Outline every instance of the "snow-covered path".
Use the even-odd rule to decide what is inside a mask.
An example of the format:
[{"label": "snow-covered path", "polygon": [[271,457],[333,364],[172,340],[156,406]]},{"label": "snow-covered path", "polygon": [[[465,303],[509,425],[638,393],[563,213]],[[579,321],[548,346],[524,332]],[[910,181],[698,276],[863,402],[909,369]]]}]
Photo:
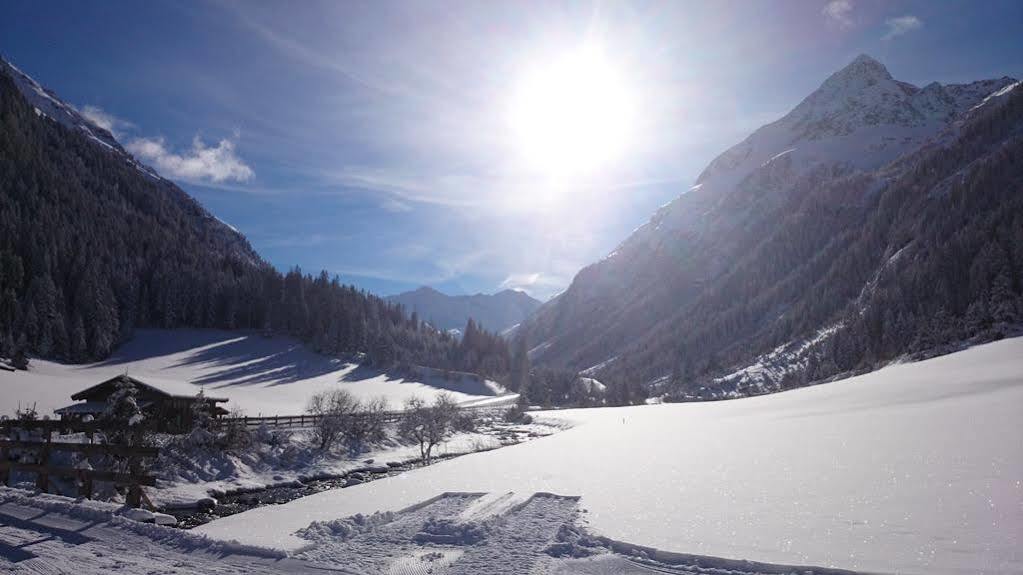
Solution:
[{"label": "snow-covered path", "polygon": [[257,509],[206,524],[197,531],[222,539],[291,550],[309,543],[294,533],[315,521],[328,521],[356,514],[401,509],[447,492],[518,493],[522,498],[538,491],[578,496],[590,530],[616,540],[668,551],[792,565],[812,565],[891,573],[1023,573],[1023,402],[1023,339],[1015,338],[923,362],[895,366],[844,381],[768,396],[734,401],[553,412],[551,416],[570,420],[576,427],[555,435],[491,452],[471,455],[361,486],[321,493],[282,505]]},{"label": "snow-covered path", "polygon": [[111,573],[126,575],[160,574],[171,575],[186,574],[245,575],[353,573],[336,565],[324,566],[293,559],[274,557],[267,553],[250,554],[227,547],[206,544],[197,537],[178,536],[169,528],[140,524],[121,518],[102,518],[100,510],[104,504],[91,504],[81,513],[67,505],[61,505],[60,498],[42,496],[48,505],[34,505],[33,497],[24,498],[0,489],[0,546],[0,572],[16,575],[100,575]]}]

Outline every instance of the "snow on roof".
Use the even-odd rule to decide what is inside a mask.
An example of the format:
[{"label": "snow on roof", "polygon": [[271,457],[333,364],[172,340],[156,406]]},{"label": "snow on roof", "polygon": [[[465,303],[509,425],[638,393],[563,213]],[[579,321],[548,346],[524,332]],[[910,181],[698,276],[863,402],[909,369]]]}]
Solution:
[{"label": "snow on roof", "polygon": [[[95,389],[112,383],[125,376],[136,385],[147,387],[159,393],[177,398],[195,398],[202,387],[187,381],[154,378],[147,376],[140,377],[125,375],[119,375],[71,395],[72,399],[83,399],[86,393]],[[217,402],[227,402],[227,398],[207,397],[207,400]]]},{"label": "snow on roof", "polygon": [[107,405],[105,402],[93,401],[87,401],[73,404],[60,408],[54,410],[54,413],[59,415],[78,414],[94,414],[101,413],[106,409]]}]

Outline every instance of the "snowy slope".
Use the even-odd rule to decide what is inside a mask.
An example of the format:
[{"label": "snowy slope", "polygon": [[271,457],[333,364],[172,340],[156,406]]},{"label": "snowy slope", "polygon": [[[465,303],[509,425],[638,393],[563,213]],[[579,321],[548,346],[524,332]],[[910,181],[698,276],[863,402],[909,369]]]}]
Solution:
[{"label": "snowy slope", "polygon": [[491,452],[468,456],[361,486],[318,494],[279,506],[265,507],[209,523],[198,530],[215,538],[295,550],[309,542],[294,534],[314,521],[332,520],[354,514],[400,509],[447,492],[516,492],[521,499],[536,491],[580,496],[591,530],[611,538],[670,551],[767,562],[913,574],[1023,573],[1023,448],[1023,340],[1017,337],[919,363],[895,366],[844,381],[756,398],[697,404],[676,404],[553,412],[549,415],[571,421],[576,427],[550,437]]},{"label": "snowy slope", "polygon": [[285,337],[266,338],[245,332],[183,330],[140,330],[107,361],[86,365],[68,365],[33,359],[29,372],[0,372],[0,414],[11,415],[18,406],[36,404],[41,415],[52,414],[52,410],[70,404],[70,395],[118,374],[128,373],[145,381],[146,377],[192,383],[197,394],[201,386],[209,396],[229,398],[228,408],[240,408],[249,416],[302,414],[310,396],[325,389],[343,387],[359,397],[387,396],[391,406],[397,409],[407,397],[414,395],[430,398],[443,391],[448,391],[459,401],[477,401],[493,398],[500,387],[493,382],[480,382],[477,386],[461,377],[449,381],[440,376],[424,376],[409,380],[314,353],[295,340]]}]

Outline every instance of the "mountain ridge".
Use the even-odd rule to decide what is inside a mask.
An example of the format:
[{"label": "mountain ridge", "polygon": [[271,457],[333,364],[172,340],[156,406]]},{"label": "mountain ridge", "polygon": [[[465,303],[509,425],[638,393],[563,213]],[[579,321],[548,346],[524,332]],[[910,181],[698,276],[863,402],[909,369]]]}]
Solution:
[{"label": "mountain ridge", "polygon": [[491,294],[478,293],[469,295],[448,295],[428,286],[422,286],[417,289],[385,297],[387,300],[401,304],[410,312],[416,312],[419,318],[444,331],[463,329],[470,318],[489,331],[500,333],[518,324],[542,304],[523,291],[507,289]]},{"label": "mountain ridge", "polygon": [[[943,223],[949,217],[917,190],[910,176],[925,180],[919,166],[955,149],[953,160],[934,170],[976,178],[984,162],[1006,163],[999,146],[1016,146],[1016,80],[1006,77],[959,85],[918,87],[894,80],[877,60],[862,56],[830,77],[779,120],[766,124],[713,160],[691,189],[660,209],[604,259],[581,270],[565,293],[540,308],[519,330],[532,349],[531,357],[541,365],[589,371],[601,379],[685,380],[699,388],[718,385],[711,378],[725,375],[780,345],[810,339],[839,319],[869,278],[880,273],[874,262],[894,255],[913,235],[912,226],[929,227],[919,214],[906,213],[901,224],[883,215],[897,206],[915,205]],[[899,335],[880,356],[911,350],[923,315],[936,297],[920,294],[920,302],[900,303],[910,335]],[[1012,226],[1016,200],[1011,198],[1003,208],[983,206],[1006,227],[985,232],[997,236],[1000,250],[1015,254]],[[814,347],[816,351],[846,337],[844,328]],[[944,304],[949,315],[962,316],[966,308],[959,302]],[[853,367],[877,362],[857,349]],[[1008,128],[990,126],[990,118],[1007,114]],[[1012,300],[1018,298],[1019,278],[1010,275]],[[980,125],[1001,140],[975,137]],[[964,229],[979,234],[981,225],[969,222]],[[977,281],[989,291],[991,278]],[[1016,165],[1009,163],[1005,171],[1012,177]],[[985,188],[986,198],[1000,193]],[[954,205],[944,212],[960,214]],[[971,258],[979,247],[969,245]],[[899,237],[887,237],[900,227]]]}]

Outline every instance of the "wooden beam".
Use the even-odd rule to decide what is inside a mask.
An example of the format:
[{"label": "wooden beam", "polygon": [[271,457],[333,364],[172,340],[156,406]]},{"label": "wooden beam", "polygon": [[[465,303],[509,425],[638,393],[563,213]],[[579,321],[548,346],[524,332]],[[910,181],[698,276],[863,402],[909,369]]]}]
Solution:
[{"label": "wooden beam", "polygon": [[156,477],[148,475],[133,475],[129,473],[124,473],[67,467],[61,467],[0,461],[0,470],[19,470],[37,473],[47,473],[51,475],[82,478],[126,484],[136,484],[156,487]]},{"label": "wooden beam", "polygon": [[[108,444],[69,443],[63,442],[53,442],[49,444],[50,451],[74,452],[92,454],[106,454],[120,456],[158,457],[160,448],[150,447],[142,447]],[[10,440],[0,440],[0,450],[11,448],[32,449],[38,449],[47,444],[41,442]]]},{"label": "wooden beam", "polygon": [[9,420],[4,421],[0,421],[0,429],[51,430],[67,430],[75,432],[102,431],[105,429],[97,422],[85,422],[54,420],[35,420],[31,421]]}]

